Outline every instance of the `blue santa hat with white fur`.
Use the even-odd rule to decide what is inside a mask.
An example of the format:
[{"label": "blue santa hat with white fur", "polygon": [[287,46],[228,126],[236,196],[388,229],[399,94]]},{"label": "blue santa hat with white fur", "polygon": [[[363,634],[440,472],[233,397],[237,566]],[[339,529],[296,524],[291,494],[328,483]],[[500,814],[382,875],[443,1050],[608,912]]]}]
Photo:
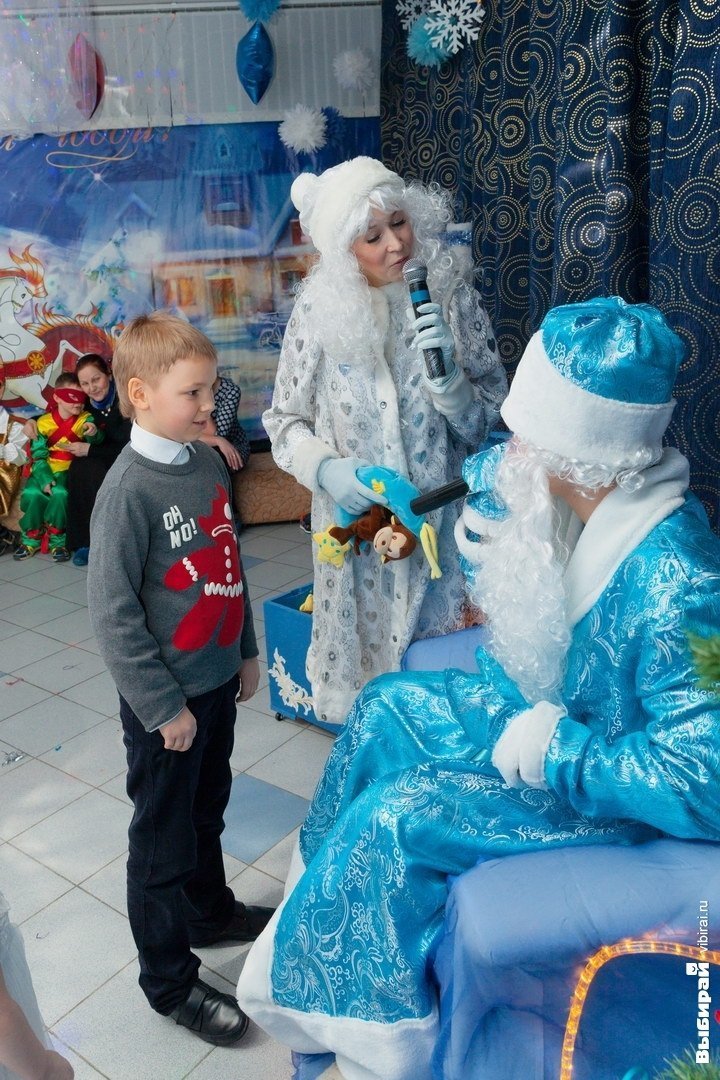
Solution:
[{"label": "blue santa hat with white fur", "polygon": [[525,441],[568,459],[618,468],[645,467],[662,457],[662,439],[676,403],[671,392],[686,350],[683,342],[656,308],[646,304],[629,305],[618,296],[559,306],[548,312],[538,332],[530,340],[518,366],[509,392],[500,413],[511,431]]}]

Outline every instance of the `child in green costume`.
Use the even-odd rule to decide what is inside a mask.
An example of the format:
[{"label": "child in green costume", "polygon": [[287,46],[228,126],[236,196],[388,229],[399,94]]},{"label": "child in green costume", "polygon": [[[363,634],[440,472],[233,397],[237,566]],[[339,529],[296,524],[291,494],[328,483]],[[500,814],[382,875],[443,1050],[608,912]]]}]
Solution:
[{"label": "child in green costume", "polygon": [[32,470],[21,496],[21,545],[14,554],[16,561],[32,557],[40,548],[44,532],[48,534],[50,551],[54,562],[63,562],[71,558],[66,546],[67,494],[67,473],[74,456],[64,447],[73,442],[84,441],[99,443],[103,438],[85,407],[85,393],[80,389],[76,374],[62,373],[53,389],[53,406],[50,411],[40,416],[37,421],[38,434],[31,444]]}]

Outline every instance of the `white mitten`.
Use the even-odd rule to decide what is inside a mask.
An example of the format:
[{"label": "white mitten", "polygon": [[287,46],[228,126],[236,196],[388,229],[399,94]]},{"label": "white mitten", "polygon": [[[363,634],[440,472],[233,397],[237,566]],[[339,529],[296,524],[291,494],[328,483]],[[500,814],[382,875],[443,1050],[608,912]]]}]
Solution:
[{"label": "white mitten", "polygon": [[492,763],[502,776],[508,787],[515,788],[526,786],[547,790],[544,772],[545,757],[559,720],[567,715],[565,709],[542,700],[531,708],[517,715],[508,725],[496,744],[492,754]]}]

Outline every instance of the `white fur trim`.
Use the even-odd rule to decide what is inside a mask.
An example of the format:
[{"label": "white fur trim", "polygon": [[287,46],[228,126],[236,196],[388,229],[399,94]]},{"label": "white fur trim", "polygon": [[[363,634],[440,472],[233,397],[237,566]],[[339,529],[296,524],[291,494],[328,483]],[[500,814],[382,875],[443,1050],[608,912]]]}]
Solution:
[{"label": "white fur trim", "polygon": [[465,558],[474,566],[479,565],[481,558],[481,551],[483,544],[477,541],[470,540],[467,534],[466,523],[462,515],[456,521],[454,527],[454,536],[456,545],[461,556]]},{"label": "white fur trim", "polygon": [[542,334],[539,330],[530,340],[519,363],[507,397],[501,407],[501,416],[511,431],[523,439],[543,449],[589,464],[602,464],[620,468],[635,465],[638,451],[647,449],[655,461],[661,457],[663,435],[668,425],[676,402],[653,405],[624,402],[605,398],[584,389],[562,376],[548,358],[542,340]]},{"label": "white fur trim", "polygon": [[[483,554],[486,547],[486,541],[491,540],[503,523],[484,518],[466,505],[461,515],[456,521],[454,527],[454,539],[459,552],[473,567],[479,567],[483,561]],[[480,541],[471,540],[468,535],[469,530],[484,538]]]},{"label": "white fur trim", "polygon": [[306,869],[300,850],[298,839],[296,837],[286,877],[284,895],[286,898],[290,894]]},{"label": "white fur trim", "polygon": [[323,255],[338,246],[338,239],[350,214],[374,189],[391,181],[402,186],[402,180],[379,161],[369,157],[361,156],[332,167],[319,176],[306,173],[297,177],[291,188],[291,199],[299,212],[302,228],[310,237],[317,250]]},{"label": "white fur trim", "polygon": [[620,565],[652,530],[684,502],[689,482],[689,465],[687,459],[675,449],[667,447],[659,463],[643,471],[644,486],[631,494],[618,488],[611,491],[593,512],[574,549],[565,572],[568,620],[571,627],[578,623],[595,603]]},{"label": "white fur trim", "polygon": [[493,750],[492,763],[502,776],[508,787],[515,788],[526,786],[547,790],[544,772],[545,757],[559,720],[567,714],[565,709],[543,700],[527,710],[517,715],[508,725]]},{"label": "white fur trim", "polygon": [[438,1018],[435,1012],[419,1020],[405,1020],[390,1024],[304,1012],[279,1006],[273,1001],[270,975],[272,970],[275,932],[284,901],[249,952],[238,982],[237,997],[239,1004],[249,1017],[276,1040],[296,1051],[306,1053],[336,1052],[338,1066],[345,1080],[431,1080],[430,1062],[438,1030]]},{"label": "white fur trim", "polygon": [[472,385],[462,367],[456,365],[454,373],[443,384],[436,380],[432,380],[423,375],[423,380],[432,398],[436,411],[447,417],[453,417],[467,410],[473,402],[474,398]]},{"label": "white fur trim", "polygon": [[312,435],[298,444],[294,453],[291,464],[291,472],[299,482],[313,492],[318,491],[317,472],[322,462],[327,459],[340,457],[337,451],[328,446],[324,441]]},{"label": "white fur trim", "polygon": [[[378,342],[387,342],[388,333],[390,322],[390,313],[389,298],[395,285],[378,288],[370,287],[370,297],[371,315],[376,331]],[[403,292],[407,291],[403,287]]]}]

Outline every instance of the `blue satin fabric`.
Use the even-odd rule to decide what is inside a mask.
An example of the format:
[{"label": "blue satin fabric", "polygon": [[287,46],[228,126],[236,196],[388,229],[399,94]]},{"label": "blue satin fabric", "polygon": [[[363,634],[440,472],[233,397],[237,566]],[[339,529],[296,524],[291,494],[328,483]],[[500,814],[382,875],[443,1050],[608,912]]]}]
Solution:
[{"label": "blue satin fabric", "polygon": [[683,341],[670,327],[657,309],[647,304],[629,305],[619,297],[597,297],[586,302],[563,305],[548,312],[541,325],[542,339],[547,355],[561,374],[575,384],[606,399],[648,404],[661,404],[670,401],[677,373],[686,351]]},{"label": "blue satin fabric", "polygon": [[[720,544],[690,500],[652,531],[618,570],[594,607],[575,628],[563,696],[568,713],[550,747],[546,774],[551,790],[508,789],[467,733],[473,727],[452,708],[451,700],[471,688],[470,675],[455,671],[387,675],[373,681],[360,696],[331,754],[299,839],[306,870],[287,902],[277,927],[271,977],[274,1002],[291,1009],[391,1023],[429,1016],[435,1005],[435,989],[427,974],[428,958],[441,931],[450,875],[459,875],[483,858],[557,847],[645,841],[664,833],[683,838],[720,840],[720,702],[697,687],[684,637],[686,627],[705,634],[720,628]],[[475,730],[488,731],[488,717],[479,717]]]}]

